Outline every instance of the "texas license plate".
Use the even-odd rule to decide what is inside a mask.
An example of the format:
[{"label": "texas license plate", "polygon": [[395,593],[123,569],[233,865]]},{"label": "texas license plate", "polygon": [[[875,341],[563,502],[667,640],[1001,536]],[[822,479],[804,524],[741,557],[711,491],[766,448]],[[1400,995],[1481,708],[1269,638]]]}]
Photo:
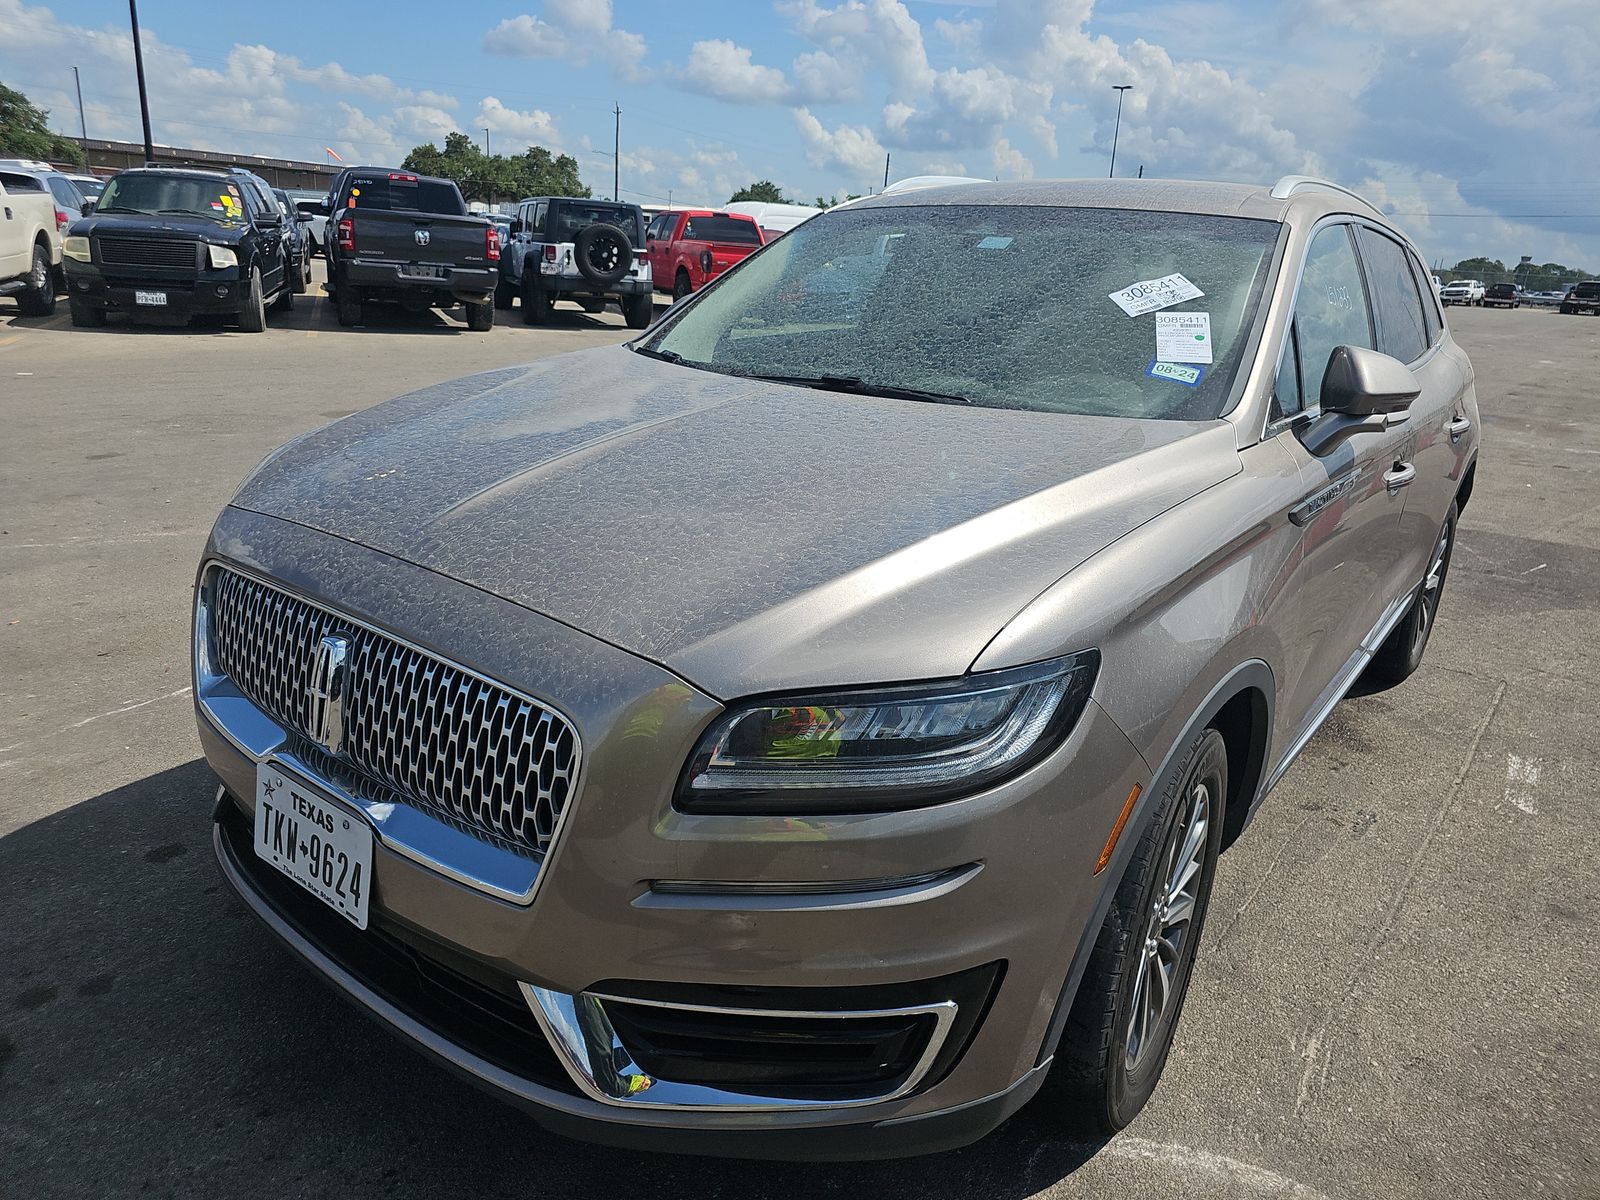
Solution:
[{"label": "texas license plate", "polygon": [[360,928],[367,928],[372,866],[372,831],[363,819],[323,796],[273,762],[258,764],[254,844],[256,854]]},{"label": "texas license plate", "polygon": [[166,306],[168,302],[168,294],[163,291],[154,291],[136,290],[134,296],[136,304],[142,306]]}]

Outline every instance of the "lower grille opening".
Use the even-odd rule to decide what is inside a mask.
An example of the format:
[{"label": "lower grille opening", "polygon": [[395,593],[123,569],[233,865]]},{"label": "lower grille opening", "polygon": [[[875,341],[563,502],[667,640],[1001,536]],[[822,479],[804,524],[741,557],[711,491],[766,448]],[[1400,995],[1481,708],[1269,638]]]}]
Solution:
[{"label": "lower grille opening", "polygon": [[230,797],[224,796],[216,814],[231,865],[248,880],[252,888],[294,931],[363,984],[420,1024],[449,1041],[515,1075],[571,1094],[576,1091],[539,1027],[514,980],[500,976],[478,963],[456,958],[446,948],[424,945],[412,935],[374,922],[363,932],[255,856],[249,818]]},{"label": "lower grille opening", "polygon": [[[995,962],[950,975],[905,983],[836,987],[768,987],[684,984],[612,980],[592,985],[618,1038],[639,1068],[658,1079],[756,1096],[818,1102],[843,1102],[895,1093],[920,1065],[927,1068],[915,1085],[918,1092],[936,1084],[955,1066],[975,1035],[1004,975],[1004,962]],[[954,1001],[956,1013],[931,1063],[923,1062],[939,1020],[930,1011],[894,1012]]]},{"label": "lower grille opening", "polygon": [[907,1076],[920,1059],[936,1024],[930,1015],[848,1019],[755,1016],[675,1010],[607,1001],[604,1006],[621,1040],[641,1068],[660,1079],[764,1094],[814,1098],[882,1093]]}]

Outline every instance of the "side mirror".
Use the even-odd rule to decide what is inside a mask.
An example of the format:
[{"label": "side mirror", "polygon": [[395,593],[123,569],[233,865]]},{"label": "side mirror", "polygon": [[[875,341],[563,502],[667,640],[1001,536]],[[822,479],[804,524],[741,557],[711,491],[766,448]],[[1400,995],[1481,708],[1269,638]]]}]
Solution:
[{"label": "side mirror", "polygon": [[282,214],[276,211],[268,211],[258,214],[255,218],[255,224],[264,228],[276,228],[281,227],[283,221]]},{"label": "side mirror", "polygon": [[1366,417],[1396,413],[1405,410],[1421,391],[1421,385],[1410,369],[1391,356],[1366,348],[1346,345],[1337,347],[1331,352],[1322,382],[1320,405],[1324,413],[1332,412],[1354,417]]},{"label": "side mirror", "polygon": [[525,231],[523,222],[519,219],[511,221],[509,228],[509,232],[511,236],[516,236],[520,235]]},{"label": "side mirror", "polygon": [[97,201],[90,199],[83,202],[80,211],[82,216],[90,216],[95,210]]},{"label": "side mirror", "polygon": [[315,214],[325,216],[331,215],[331,205],[329,199],[324,198],[314,202],[314,206],[312,210]]},{"label": "side mirror", "polygon": [[309,223],[314,219],[311,213],[304,211],[297,211],[295,215],[295,219],[297,223]]},{"label": "side mirror", "polygon": [[1322,415],[1303,428],[1300,437],[1307,450],[1321,457],[1359,433],[1381,431],[1404,419],[1411,403],[1421,393],[1421,385],[1411,370],[1393,357],[1364,347],[1341,345],[1331,352],[1323,380],[1320,398]]}]

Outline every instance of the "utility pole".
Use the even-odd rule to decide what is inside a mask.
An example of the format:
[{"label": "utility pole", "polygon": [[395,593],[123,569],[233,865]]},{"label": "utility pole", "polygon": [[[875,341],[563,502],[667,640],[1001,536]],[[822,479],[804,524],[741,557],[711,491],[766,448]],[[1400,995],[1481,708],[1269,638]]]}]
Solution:
[{"label": "utility pole", "polygon": [[129,0],[132,37],[142,120],[146,162],[152,162],[155,157],[151,128],[148,102],[136,5],[136,0]]},{"label": "utility pole", "polygon": [[81,82],[78,66],[73,66],[75,84],[80,120],[81,143],[86,143],[87,137],[86,122],[81,90]]},{"label": "utility pole", "polygon": [[490,129],[487,127],[484,128],[485,136],[485,155],[487,158],[490,154]]},{"label": "utility pole", "polygon": [[1143,164],[1141,163],[1138,170],[1137,178],[1142,179],[1143,177]]},{"label": "utility pole", "polygon": [[1125,92],[1131,89],[1133,85],[1113,85],[1114,90],[1117,90],[1119,94],[1110,169],[1108,173],[1108,178],[1114,178],[1115,161],[1118,141],[1120,133],[1120,117]]},{"label": "utility pole", "polygon": [[889,187],[890,162],[891,154],[886,152],[884,176],[884,181],[883,185],[885,190]]},{"label": "utility pole", "polygon": [[620,190],[619,184],[620,174],[620,116],[621,112],[620,103],[614,101],[614,116],[615,120],[614,133],[614,178],[613,201],[618,201]]}]

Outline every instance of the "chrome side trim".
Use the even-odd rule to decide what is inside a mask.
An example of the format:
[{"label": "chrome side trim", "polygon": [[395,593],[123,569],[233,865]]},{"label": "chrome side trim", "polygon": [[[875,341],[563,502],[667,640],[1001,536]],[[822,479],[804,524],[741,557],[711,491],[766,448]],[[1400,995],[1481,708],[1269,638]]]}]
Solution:
[{"label": "chrome side trim", "polygon": [[982,870],[984,864],[976,862],[948,869],[898,877],[834,881],[825,880],[784,882],[748,881],[656,880],[632,902],[636,908],[717,911],[805,911],[856,910],[918,903],[944,896],[966,884]]},{"label": "chrome side trim", "polygon": [[1272,790],[1354,684],[1389,634],[1408,611],[1416,593],[1414,588],[1393,601],[1380,620],[1363,640],[1341,671],[1324,691],[1312,717],[1293,741],[1261,790],[1262,800]]},{"label": "chrome side trim", "polygon": [[[534,1016],[577,1086],[593,1099],[618,1107],[702,1111],[750,1112],[848,1108],[887,1102],[908,1094],[927,1074],[949,1034],[958,1007],[953,1000],[903,1008],[823,1012],[677,1004],[594,993],[567,994],[524,982],[519,984]],[[680,1083],[650,1076],[634,1061],[605,1012],[606,1001],[664,1009],[741,1016],[843,1020],[926,1015],[934,1018],[935,1026],[922,1055],[902,1082],[888,1093],[851,1100],[815,1101],[731,1092],[705,1085]]]}]

